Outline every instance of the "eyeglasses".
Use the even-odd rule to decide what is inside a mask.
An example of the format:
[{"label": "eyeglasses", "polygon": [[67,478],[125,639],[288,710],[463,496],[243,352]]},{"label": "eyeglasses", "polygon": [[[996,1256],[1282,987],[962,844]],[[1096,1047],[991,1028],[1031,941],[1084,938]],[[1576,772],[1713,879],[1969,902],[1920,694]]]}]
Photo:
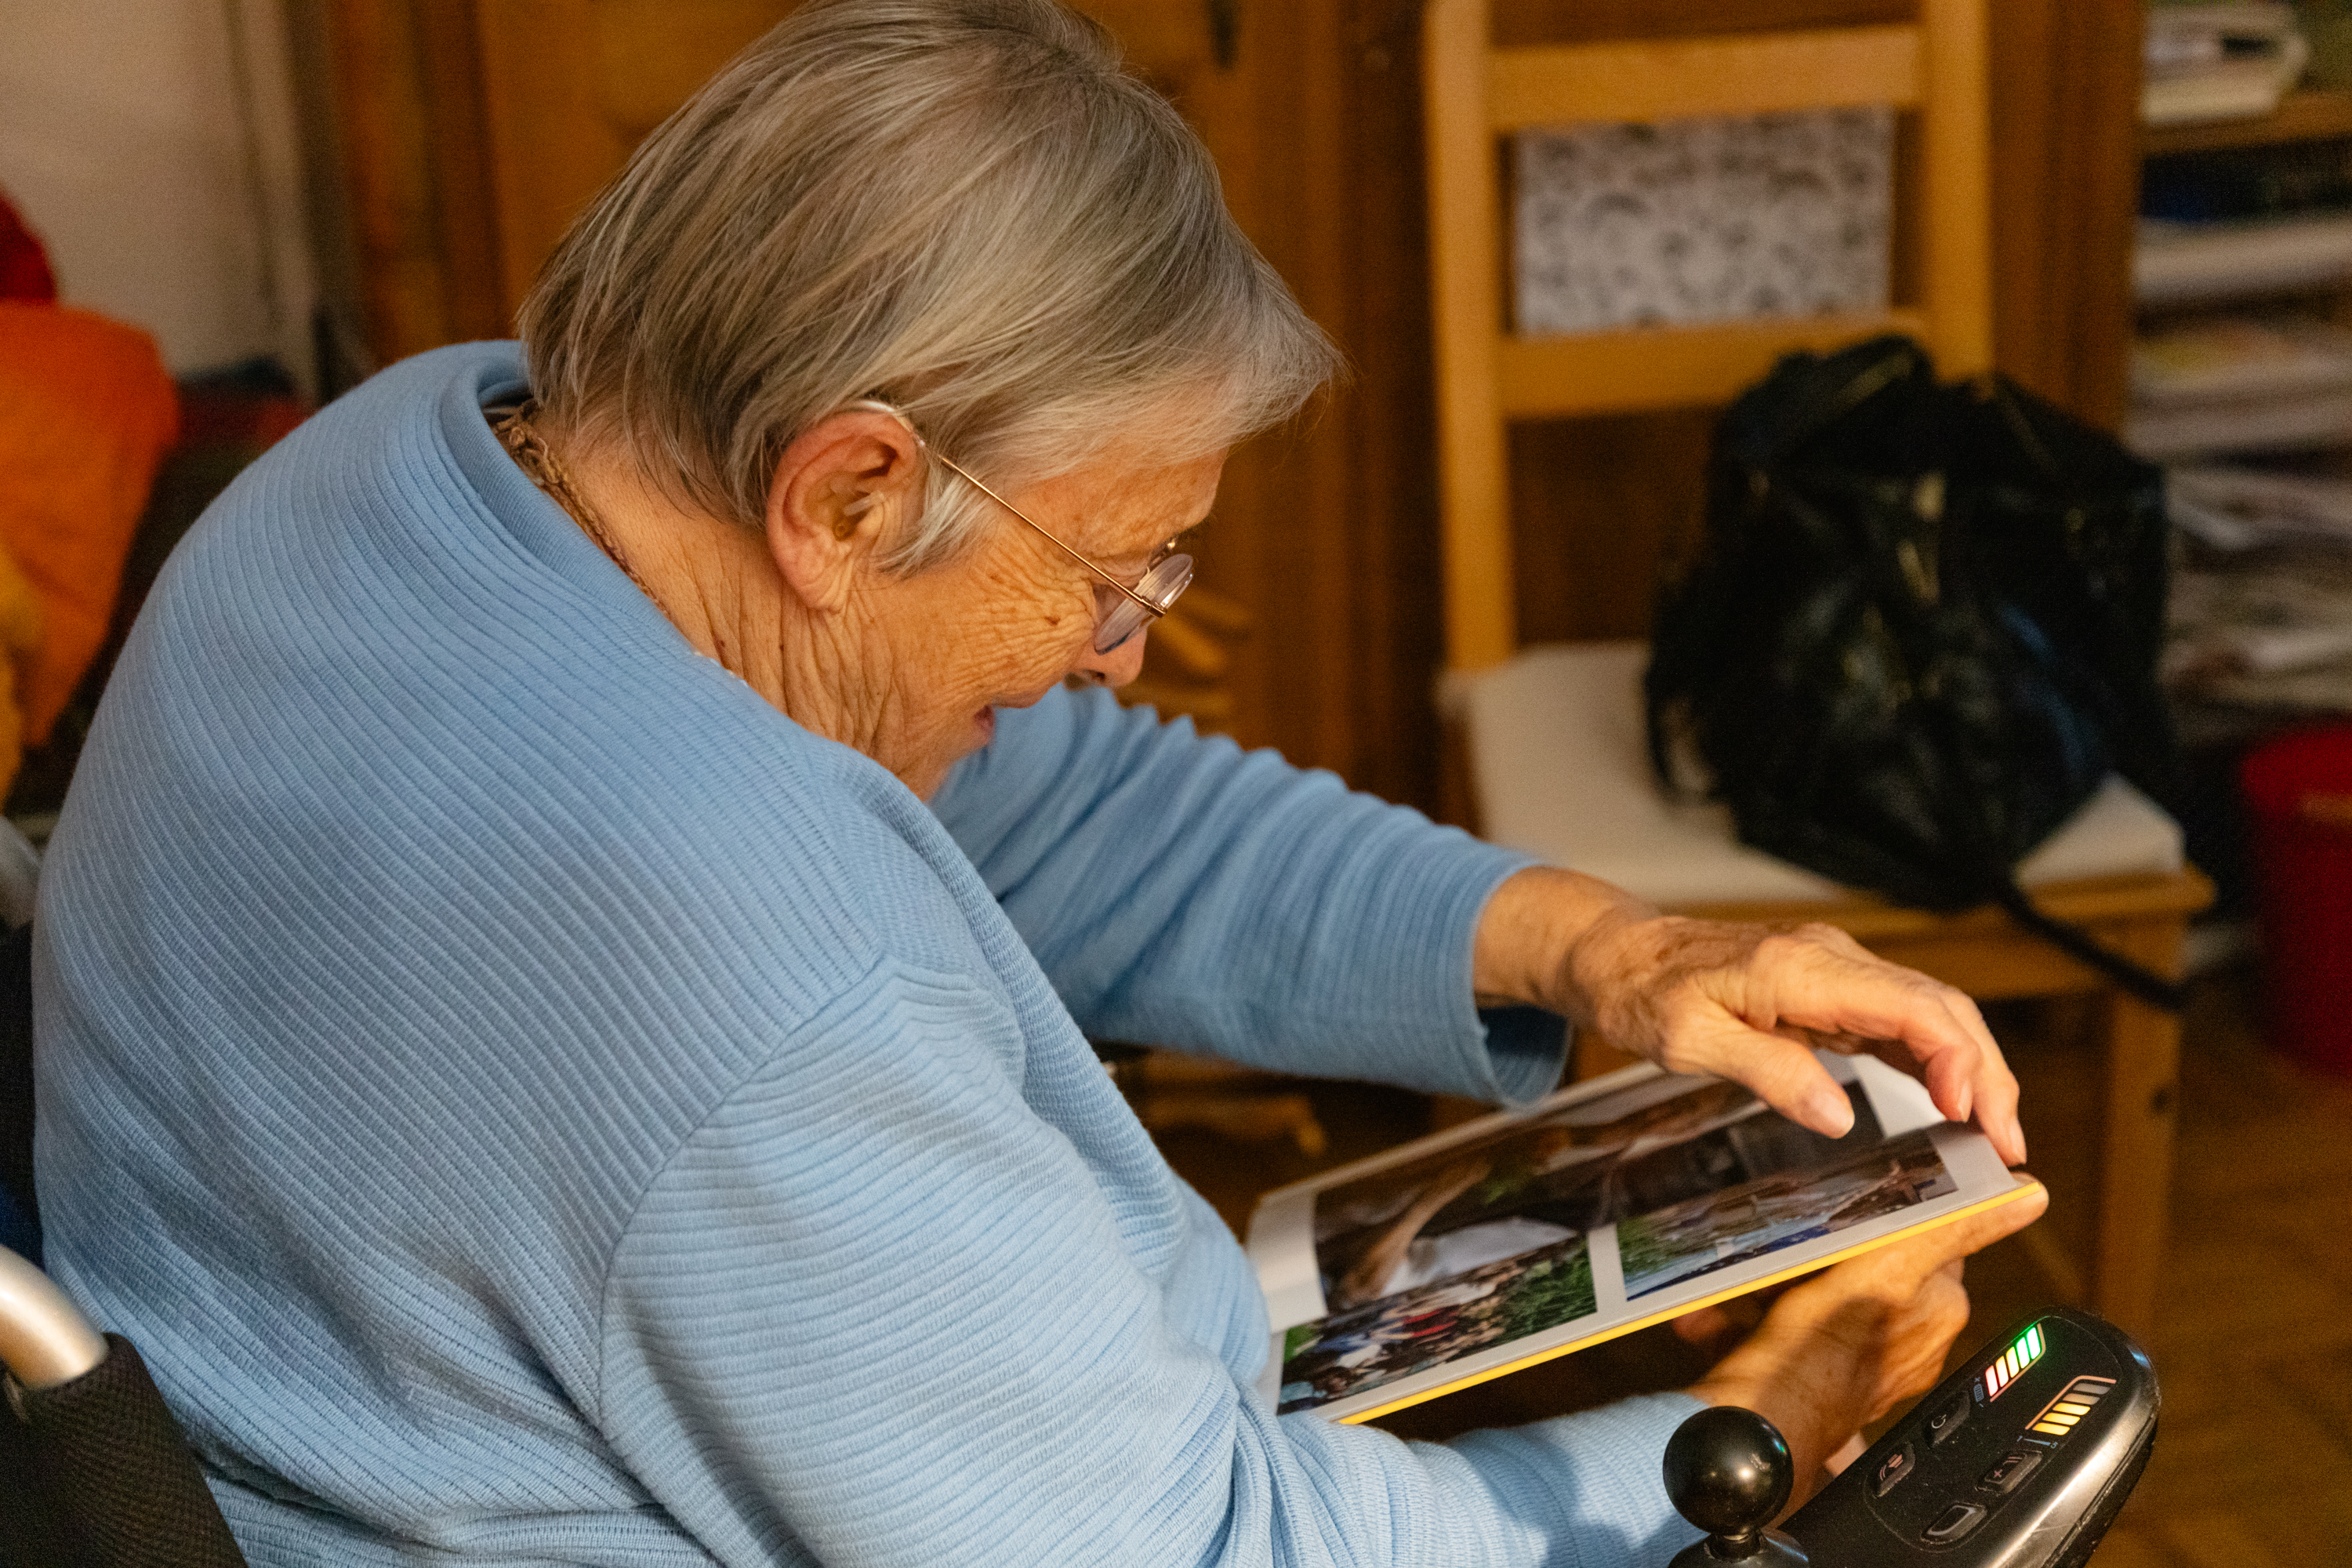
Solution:
[{"label": "eyeglasses", "polygon": [[1191,555],[1176,552],[1173,538],[1161,547],[1134,586],[1127,585],[1024,513],[956,462],[929,446],[903,410],[878,399],[859,399],[848,407],[887,414],[905,426],[928,455],[1024,522],[1099,579],[1095,587],[1097,618],[1094,648],[1097,654],[1113,653],[1168,611],[1193,577],[1193,562]]}]

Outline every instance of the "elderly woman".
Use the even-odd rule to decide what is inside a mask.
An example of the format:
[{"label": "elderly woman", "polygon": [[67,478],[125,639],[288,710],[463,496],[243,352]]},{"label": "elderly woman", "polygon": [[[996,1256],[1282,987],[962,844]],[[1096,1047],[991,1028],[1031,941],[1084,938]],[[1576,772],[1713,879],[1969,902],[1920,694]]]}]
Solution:
[{"label": "elderly woman", "polygon": [[1824,931],[1782,936],[1665,920],[1614,893],[1112,700],[1190,568],[1172,543],[1208,514],[1226,449],[1301,403],[1333,356],[1223,212],[1205,153],[1087,24],[1044,0],[820,0],[750,50],[654,135],[567,237],[523,310],[523,344],[449,348],[396,366],[324,412],[236,482],[173,560],[124,655],[52,847],[38,930],[42,1189],[58,1277],[89,1310],[143,1345],[256,1563],[1495,1563],[1652,1562],[1689,1538],[1659,1495],[1658,1452],[1696,1396],[1748,1402],[1781,1420],[1810,1471],[1865,1419],[1930,1378],[1961,1317],[1956,1258],[2026,1209],[1834,1271],[1790,1295],[1698,1390],[1437,1447],[1273,1412],[1259,1393],[1267,1319],[1234,1238],[1163,1163],[1093,1058],[1084,1030],[1509,1101],[1555,1081],[1565,1014],[1677,1068],[1722,1071],[1825,1131],[1847,1113],[1800,1038],[1876,1041],[2019,1158],[2013,1083],[1968,1003]]}]

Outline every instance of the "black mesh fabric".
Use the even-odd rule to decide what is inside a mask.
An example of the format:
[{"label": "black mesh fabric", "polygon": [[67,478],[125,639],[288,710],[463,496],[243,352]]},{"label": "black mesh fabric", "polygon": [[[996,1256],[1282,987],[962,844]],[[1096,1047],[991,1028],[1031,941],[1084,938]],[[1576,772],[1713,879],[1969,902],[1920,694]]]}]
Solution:
[{"label": "black mesh fabric", "polygon": [[0,939],[0,1181],[27,1219],[37,1219],[33,1184],[33,1011],[30,956],[31,927],[27,924]]},{"label": "black mesh fabric", "polygon": [[0,1568],[51,1568],[59,1561],[46,1528],[46,1514],[35,1507],[30,1483],[32,1461],[26,1428],[8,1407],[0,1405]]},{"label": "black mesh fabric", "polygon": [[71,1383],[20,1397],[24,1422],[0,1412],[8,1432],[0,1441],[0,1524],[9,1531],[7,1563],[51,1568],[244,1568],[244,1562],[206,1487],[195,1460],[133,1345],[110,1333],[110,1355],[99,1367]]}]

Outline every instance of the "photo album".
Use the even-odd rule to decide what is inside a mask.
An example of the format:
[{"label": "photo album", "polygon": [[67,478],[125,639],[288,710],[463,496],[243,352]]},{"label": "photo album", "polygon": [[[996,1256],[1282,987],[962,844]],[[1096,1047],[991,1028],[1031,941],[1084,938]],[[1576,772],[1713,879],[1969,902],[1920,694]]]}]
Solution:
[{"label": "photo album", "polygon": [[1250,1222],[1247,1247],[1268,1302],[1276,1345],[1266,1379],[1279,1409],[1357,1423],[1760,1289],[2025,1194],[2032,1184],[2012,1175],[1982,1135],[1943,1119],[1919,1083],[1869,1057],[1819,1056],[1852,1099],[1854,1126],[1833,1141],[1784,1119],[1738,1085],[1638,1066],[1559,1091],[1529,1109],[1491,1115],[1267,1194]]}]

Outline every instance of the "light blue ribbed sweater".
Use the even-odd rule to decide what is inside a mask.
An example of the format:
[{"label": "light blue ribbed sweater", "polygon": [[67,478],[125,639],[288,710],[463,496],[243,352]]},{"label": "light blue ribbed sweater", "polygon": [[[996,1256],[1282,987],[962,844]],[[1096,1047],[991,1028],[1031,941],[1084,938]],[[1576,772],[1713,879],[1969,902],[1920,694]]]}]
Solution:
[{"label": "light blue ribbed sweater", "polygon": [[325,411],[238,480],[170,563],[113,679],[44,874],[37,954],[40,1179],[54,1271],[86,1310],[140,1342],[207,1464],[230,1521],[257,1563],[1482,1564],[1657,1563],[1690,1537],[1662,1498],[1658,1454],[1689,1401],[1671,1396],[1438,1447],[1272,1413],[1253,1389],[1268,1345],[1263,1304],[1234,1238],[1157,1155],[1079,1033],[1163,1040],[1266,1064],[1494,1097],[1530,1096],[1558,1070],[1558,1035],[1482,1029],[1468,990],[1471,931],[1510,858],[1338,784],[1090,696],[1056,695],[1003,724],[929,808],[868,759],[802,731],[688,645],[500,452],[478,409],[521,378],[511,346],[475,344],[408,361]]}]

